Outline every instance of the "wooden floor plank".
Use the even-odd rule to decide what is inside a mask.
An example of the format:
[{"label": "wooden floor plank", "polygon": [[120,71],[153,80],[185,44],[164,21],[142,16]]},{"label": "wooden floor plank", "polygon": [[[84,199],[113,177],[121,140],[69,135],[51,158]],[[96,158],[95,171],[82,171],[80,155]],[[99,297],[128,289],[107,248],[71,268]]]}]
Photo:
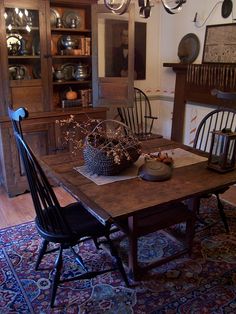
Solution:
[{"label": "wooden floor plank", "polygon": [[[15,197],[9,198],[5,191],[3,187],[0,187],[0,228],[6,227],[19,224],[25,222],[31,221],[35,218],[35,214],[33,205],[30,193],[25,193],[21,195]],[[55,188],[55,192],[58,198],[61,205],[64,206],[76,200],[70,196],[66,191],[59,187]]]}]

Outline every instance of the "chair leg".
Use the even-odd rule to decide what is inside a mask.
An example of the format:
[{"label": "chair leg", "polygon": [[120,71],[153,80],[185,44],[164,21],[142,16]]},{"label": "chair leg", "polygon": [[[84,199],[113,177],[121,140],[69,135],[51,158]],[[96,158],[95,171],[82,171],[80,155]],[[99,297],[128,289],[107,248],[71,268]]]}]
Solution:
[{"label": "chair leg", "polygon": [[58,285],[60,281],[60,275],[63,264],[62,256],[63,250],[62,244],[60,247],[59,253],[56,260],[54,270],[55,272],[52,285],[52,291],[50,304],[51,308],[53,308],[56,295]]},{"label": "chair leg", "polygon": [[79,254],[75,252],[74,248],[72,247],[70,247],[71,250],[75,257],[78,264],[82,267],[85,272],[88,272],[88,270],[83,261],[83,260]]},{"label": "chair leg", "polygon": [[111,240],[108,234],[106,237],[109,245],[111,254],[115,257],[117,264],[119,270],[124,280],[127,287],[130,287],[129,281],[123,266],[121,259],[115,246]]},{"label": "chair leg", "polygon": [[98,251],[100,248],[98,241],[96,237],[92,237],[94,243]]},{"label": "chair leg", "polygon": [[221,201],[218,193],[215,194],[217,198],[218,207],[220,215],[221,218],[225,228],[226,232],[229,233],[229,228],[227,220],[227,218],[224,211],[224,207]]},{"label": "chair leg", "polygon": [[36,262],[35,269],[36,270],[38,270],[38,268],[45,253],[47,249],[47,247],[49,243],[49,241],[45,240],[43,240],[41,247],[39,251],[38,257]]},{"label": "chair leg", "polygon": [[195,224],[196,220],[195,217],[191,217],[193,218],[189,218],[186,223],[186,243],[189,253],[190,256],[192,252],[192,251],[194,235],[195,235]]}]

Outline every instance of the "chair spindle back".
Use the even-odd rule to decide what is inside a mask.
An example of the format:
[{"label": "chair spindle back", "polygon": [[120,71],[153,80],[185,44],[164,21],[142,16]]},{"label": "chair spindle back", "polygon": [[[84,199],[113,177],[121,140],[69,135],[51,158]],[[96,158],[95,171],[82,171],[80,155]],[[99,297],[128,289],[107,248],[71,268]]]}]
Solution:
[{"label": "chair spindle back", "polygon": [[28,111],[24,108],[20,108],[14,112],[12,109],[7,110],[12,122],[14,134],[17,145],[18,150],[22,160],[25,170],[31,194],[36,213],[37,226],[41,231],[52,235],[56,234],[61,237],[67,236],[71,233],[70,229],[61,213],[61,208],[56,196],[47,178],[35,156],[30,148],[24,140],[23,135],[21,123],[22,120],[28,117]]},{"label": "chair spindle back", "polygon": [[150,121],[151,116],[152,118],[151,110],[151,106],[148,98],[144,92],[137,88],[134,88],[134,106],[132,107],[122,107],[118,108],[118,111],[121,118],[122,122],[129,126],[132,131],[135,135],[146,135],[151,134],[152,129],[153,125],[153,117]]},{"label": "chair spindle back", "polygon": [[213,111],[206,115],[200,123],[197,129],[193,147],[205,152],[209,152],[212,137],[212,133],[210,133],[214,130],[222,130],[226,128],[231,130],[231,131],[235,132],[236,128],[236,110],[232,109],[217,109]]}]

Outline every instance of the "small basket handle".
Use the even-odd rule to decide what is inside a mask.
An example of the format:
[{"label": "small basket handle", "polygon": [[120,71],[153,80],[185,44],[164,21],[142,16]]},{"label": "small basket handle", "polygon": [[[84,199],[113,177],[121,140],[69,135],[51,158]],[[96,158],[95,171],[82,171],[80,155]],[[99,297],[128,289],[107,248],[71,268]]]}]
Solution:
[{"label": "small basket handle", "polygon": [[111,119],[107,119],[100,121],[88,135],[90,135],[102,124],[108,122],[113,122],[119,124],[125,128],[130,132],[132,133],[131,129],[125,124],[122,122],[117,120]]}]

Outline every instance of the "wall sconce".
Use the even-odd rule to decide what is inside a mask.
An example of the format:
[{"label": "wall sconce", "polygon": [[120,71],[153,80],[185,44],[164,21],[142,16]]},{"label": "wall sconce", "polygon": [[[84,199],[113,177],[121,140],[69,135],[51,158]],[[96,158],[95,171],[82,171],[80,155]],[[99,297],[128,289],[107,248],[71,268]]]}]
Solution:
[{"label": "wall sconce", "polygon": [[[125,13],[127,10],[131,1],[132,0],[104,0],[104,4],[112,13],[121,15]],[[161,2],[166,11],[170,14],[174,14],[178,12],[182,9],[182,5],[187,2],[185,1],[187,0],[161,0]],[[141,17],[146,18],[150,16],[152,4],[151,5],[151,0],[138,0],[138,2],[140,9],[139,13]]]},{"label": "wall sconce", "polygon": [[219,172],[223,173],[234,169],[235,165],[236,151],[236,132],[233,132],[229,129],[224,129],[221,131],[213,131],[212,134],[212,139],[211,144],[208,161],[208,168],[210,168]]},{"label": "wall sconce", "polygon": [[[198,22],[198,14],[196,11],[193,21],[194,22],[196,27],[200,28],[204,26],[211,15],[215,9],[219,4],[222,4],[221,9],[221,16],[224,18],[228,18],[232,12],[233,8],[233,5],[232,0],[222,0],[224,1],[219,1],[215,4],[210,12],[204,21],[200,24]],[[234,18],[233,19],[234,21]]]}]

